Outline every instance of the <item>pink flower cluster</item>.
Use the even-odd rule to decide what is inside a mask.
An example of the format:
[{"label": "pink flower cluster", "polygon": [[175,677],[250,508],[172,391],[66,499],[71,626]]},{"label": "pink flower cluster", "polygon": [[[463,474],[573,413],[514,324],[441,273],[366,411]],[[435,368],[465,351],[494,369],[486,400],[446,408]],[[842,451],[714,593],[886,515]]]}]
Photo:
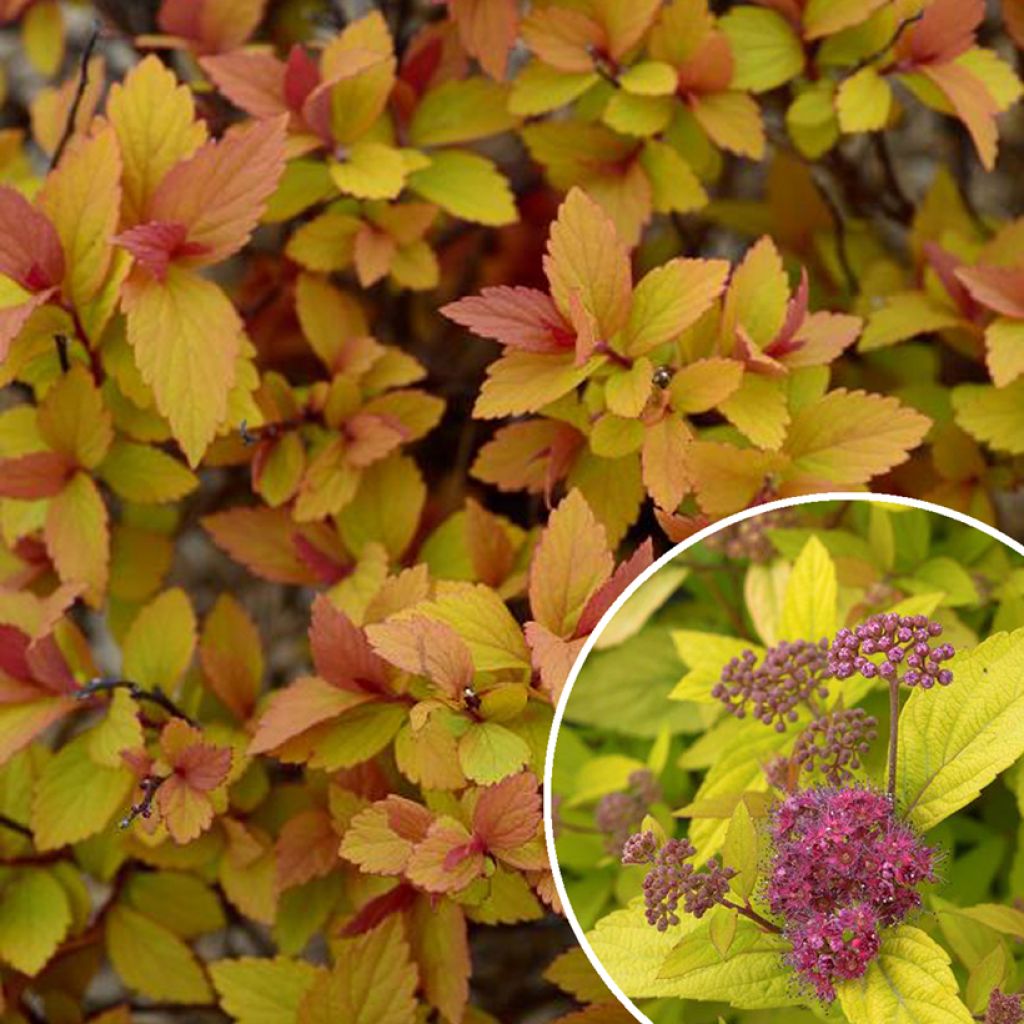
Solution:
[{"label": "pink flower cluster", "polygon": [[600,800],[595,810],[595,822],[597,829],[606,835],[605,846],[610,855],[618,856],[634,828],[639,826],[650,807],[661,799],[661,789],[654,775],[645,768],[633,772],[629,777],[627,791],[607,794]]},{"label": "pink flower cluster", "polygon": [[813,701],[814,695],[825,698],[829,692],[823,684],[830,674],[828,664],[828,645],[826,639],[816,643],[799,640],[792,642],[784,641],[768,649],[759,666],[755,653],[749,650],[729,661],[723,668],[719,682],[712,688],[712,696],[722,701],[730,712],[738,718],[745,718],[748,712],[756,719],[783,733],[787,723],[797,721],[797,704]]},{"label": "pink flower cluster", "polygon": [[791,964],[824,1001],[835,998],[834,981],[860,977],[878,951],[878,929],[901,922],[909,912],[920,906],[919,883],[934,880],[935,850],[924,845],[910,827],[895,818],[890,798],[864,788],[821,788],[796,792],[777,806],[772,815],[773,856],[765,896],[772,913],[783,919],[783,932],[793,945]]},{"label": "pink flower cluster", "polygon": [[1005,994],[997,988],[992,991],[983,1024],[1022,1024],[1024,1020],[1024,996]]},{"label": "pink flower cluster", "polygon": [[[839,631],[828,652],[828,661],[831,672],[840,680],[849,678],[858,672],[867,679],[878,677],[928,689],[936,684],[947,685],[954,681],[951,670],[941,668],[941,664],[953,657],[955,652],[952,644],[935,642],[944,630],[941,624],[922,615],[902,616],[896,613],[883,613],[871,617],[853,629],[844,628]],[[871,655],[883,655],[879,662],[870,660]]]},{"label": "pink flower cluster", "polygon": [[626,864],[651,864],[644,881],[645,915],[648,923],[663,932],[671,925],[678,925],[680,920],[677,912],[682,902],[684,911],[699,919],[716,904],[723,902],[729,887],[729,880],[737,874],[733,869],[724,867],[717,859],[709,860],[703,870],[697,871],[689,861],[696,851],[689,839],[669,839],[659,851],[654,833],[647,831],[631,836],[623,847],[622,861]]}]

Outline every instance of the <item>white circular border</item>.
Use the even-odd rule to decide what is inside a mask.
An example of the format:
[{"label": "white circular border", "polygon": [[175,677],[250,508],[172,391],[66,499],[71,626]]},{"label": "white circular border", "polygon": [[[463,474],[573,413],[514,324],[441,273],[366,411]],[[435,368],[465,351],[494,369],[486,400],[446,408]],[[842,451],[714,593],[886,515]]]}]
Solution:
[{"label": "white circular border", "polygon": [[587,639],[571,668],[554,714],[545,758],[543,800],[544,825],[548,856],[555,886],[568,921],[587,958],[610,990],[640,1024],[653,1024],[620,988],[592,950],[568,897],[556,853],[552,816],[552,774],[558,735],[571,692],[586,660],[603,630],[635,591],[647,580],[689,547],[694,546],[709,536],[742,521],[776,510],[807,504],[842,501],[855,501],[904,506],[943,516],[983,532],[1024,558],[1024,546],[998,529],[956,510],[929,502],[895,495],[859,491],[855,492],[830,492],[786,498],[764,503],[731,515],[701,530],[673,547],[633,580],[603,615]]}]

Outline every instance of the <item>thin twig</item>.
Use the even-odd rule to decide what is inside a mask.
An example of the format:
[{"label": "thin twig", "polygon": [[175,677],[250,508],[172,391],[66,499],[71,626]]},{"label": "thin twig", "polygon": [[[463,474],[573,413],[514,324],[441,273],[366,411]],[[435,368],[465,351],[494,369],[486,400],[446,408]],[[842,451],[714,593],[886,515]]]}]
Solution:
[{"label": "thin twig", "polygon": [[871,134],[872,143],[882,168],[886,183],[890,192],[891,197],[895,200],[899,217],[906,222],[910,223],[915,213],[915,207],[904,191],[898,177],[886,139],[883,133],[877,132]]},{"label": "thin twig", "polygon": [[102,24],[98,19],[94,22],[92,32],[87,40],[80,59],[79,76],[77,87],[66,121],[63,133],[53,154],[50,167],[56,167],[66,147],[74,133],[79,110],[88,84],[88,66],[101,32]]},{"label": "thin twig", "polygon": [[769,921],[761,915],[750,906],[749,902],[744,906],[734,903],[727,898],[723,898],[721,902],[723,906],[733,909],[753,922],[764,931],[776,934],[781,934],[781,928]]},{"label": "thin twig", "polygon": [[850,75],[854,74],[883,56],[896,45],[904,33],[914,24],[923,18],[924,10],[903,20],[896,28],[889,40],[883,46],[864,57],[851,68]]},{"label": "thin twig", "polygon": [[150,818],[152,811],[152,805],[157,792],[162,784],[170,777],[168,776],[145,775],[139,783],[143,793],[142,799],[131,806],[127,815],[120,821],[119,826],[122,830],[128,829],[137,817]]},{"label": "thin twig", "polygon": [[30,839],[34,838],[32,830],[27,826],[17,821],[5,814],[0,814],[0,826],[25,837]]},{"label": "thin twig", "polygon": [[62,333],[55,333],[54,338],[58,360],[62,373],[67,373],[70,369],[70,362],[68,350],[68,339],[66,335]]},{"label": "thin twig", "polygon": [[96,694],[125,688],[136,701],[148,702],[160,707],[170,715],[181,719],[190,725],[196,726],[195,721],[181,709],[158,686],[149,691],[133,681],[116,678],[97,678],[84,685],[76,695],[77,699],[84,700]]}]

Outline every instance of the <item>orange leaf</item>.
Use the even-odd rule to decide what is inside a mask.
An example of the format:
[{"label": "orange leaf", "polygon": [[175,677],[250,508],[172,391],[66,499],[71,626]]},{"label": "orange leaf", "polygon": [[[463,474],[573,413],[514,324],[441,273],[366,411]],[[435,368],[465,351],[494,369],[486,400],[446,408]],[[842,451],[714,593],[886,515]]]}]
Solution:
[{"label": "orange leaf", "polygon": [[408,799],[392,794],[362,811],[353,818],[343,838],[340,849],[341,855],[368,873],[386,876],[398,875],[404,871],[415,846],[424,840],[433,821],[433,814],[424,806]]},{"label": "orange leaf", "polygon": [[171,169],[155,191],[146,211],[146,220],[186,226],[189,244],[203,247],[202,256],[188,256],[185,261],[199,265],[220,262],[243,246],[258,222],[284,170],[287,119],[282,116],[231,132],[219,141],[206,143],[190,158]]},{"label": "orange leaf", "polygon": [[551,227],[544,267],[554,300],[565,318],[572,318],[571,293],[576,292],[583,307],[595,320],[602,340],[606,342],[624,325],[629,314],[631,290],[631,272],[628,253],[607,213],[580,188],[572,188],[560,207],[557,218]]},{"label": "orange leaf", "polygon": [[529,594],[533,619],[560,636],[567,638],[572,636],[587,600],[612,574],[614,562],[608,548],[607,535],[580,492],[574,489],[563,500],[550,517],[536,549],[530,569]]},{"label": "orange leaf", "polygon": [[479,843],[459,821],[449,817],[439,817],[430,827],[425,839],[415,847],[407,865],[406,874],[410,881],[427,892],[440,893],[462,890],[483,873],[485,859]]},{"label": "orange leaf", "polygon": [[285,83],[286,65],[271,54],[243,51],[238,51],[202,58],[199,63],[221,93],[242,110],[256,118],[271,118],[290,112],[285,99]]},{"label": "orange leaf", "polygon": [[381,692],[387,688],[387,667],[372,649],[362,630],[325,595],[321,594],[313,602],[309,638],[314,664],[318,673],[334,686],[356,693]]},{"label": "orange leaf", "polygon": [[537,778],[531,773],[524,772],[507,777],[495,785],[483,788],[475,805],[473,817],[474,832],[484,843],[487,849],[500,856],[502,852],[521,846],[535,838],[542,820],[541,799]]},{"label": "orange leaf", "polygon": [[277,888],[282,891],[305,883],[315,878],[326,876],[338,865],[339,853],[339,838],[333,827],[330,815],[319,809],[311,809],[300,813],[289,819],[282,828],[276,843]]},{"label": "orange leaf", "polygon": [[992,170],[996,160],[998,137],[995,116],[999,111],[998,105],[981,80],[968,69],[957,64],[949,63],[922,67],[921,71],[944,94],[967,129],[975,145],[981,163],[988,170]]},{"label": "orange leaf", "polygon": [[535,289],[522,287],[496,286],[482,289],[480,295],[467,297],[448,304],[441,309],[442,314],[480,337],[489,338],[510,347],[535,352],[558,352],[573,346],[570,328],[549,296]]},{"label": "orange leaf", "polygon": [[468,53],[477,58],[485,72],[499,82],[504,79],[509,53],[516,40],[518,17],[518,6],[515,0],[450,0],[449,12],[457,27],[462,44]]},{"label": "orange leaf", "polygon": [[199,654],[205,678],[213,692],[243,722],[251,715],[257,699],[262,681],[264,663],[259,632],[239,602],[229,594],[221,594],[204,621],[199,648]]},{"label": "orange leaf", "polygon": [[407,672],[425,676],[440,687],[449,698],[456,700],[460,698],[464,687],[472,683],[474,668],[468,647],[454,628],[445,623],[418,614],[368,626],[366,632],[377,653],[393,665]]},{"label": "orange leaf", "polygon": [[692,486],[691,473],[688,462],[687,454],[694,435],[680,417],[669,414],[646,429],[642,451],[642,472],[644,484],[652,498],[659,507],[674,512]]},{"label": "orange leaf", "polygon": [[43,451],[12,458],[0,460],[0,497],[32,500],[53,497],[60,493],[74,467],[67,457],[57,452]]},{"label": "orange leaf", "polygon": [[110,414],[105,407],[100,393],[88,371],[82,365],[76,365],[60,377],[47,393],[39,408],[37,420],[40,433],[50,448],[85,469],[94,469],[103,461],[113,440],[113,428]]},{"label": "orange leaf", "polygon": [[79,582],[87,585],[86,600],[96,608],[100,605],[107,585],[109,566],[109,530],[107,509],[93,480],[85,472],[77,472],[58,495],[52,499],[48,508],[44,532],[47,550],[56,567],[62,582]]}]

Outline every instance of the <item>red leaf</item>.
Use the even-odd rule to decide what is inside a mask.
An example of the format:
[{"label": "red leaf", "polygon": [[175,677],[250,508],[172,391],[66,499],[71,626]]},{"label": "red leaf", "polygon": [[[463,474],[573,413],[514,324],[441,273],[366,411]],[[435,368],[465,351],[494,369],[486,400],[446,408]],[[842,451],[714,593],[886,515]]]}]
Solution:
[{"label": "red leaf", "polygon": [[50,221],[13,188],[0,185],[0,273],[11,278],[28,291],[38,292],[61,285],[65,270],[64,256],[58,234]]},{"label": "red leaf", "polygon": [[491,339],[509,347],[528,351],[554,353],[573,348],[575,335],[549,296],[535,289],[522,287],[497,286],[484,288],[478,296],[471,296],[446,305],[440,310],[445,316],[479,336]]},{"label": "red leaf", "polygon": [[592,631],[608,609],[633,580],[653,563],[653,541],[649,538],[636,549],[629,559],[619,564],[612,575],[590,598],[584,608],[575,632],[575,637],[585,637]]},{"label": "red leaf", "polygon": [[372,649],[362,630],[358,627],[324,595],[318,595],[313,604],[309,636],[314,664],[319,675],[335,686],[356,693],[383,693],[387,691],[387,668],[385,663]]},{"label": "red leaf", "polygon": [[128,250],[139,264],[145,267],[158,281],[166,280],[168,265],[175,259],[203,255],[209,250],[197,243],[187,241],[187,229],[183,224],[151,221],[139,225],[113,237],[113,241]]},{"label": "red leaf", "polygon": [[412,886],[403,883],[385,893],[373,899],[363,906],[353,918],[349,920],[339,933],[343,937],[351,937],[360,935],[372,930],[385,919],[395,913],[407,909],[415,901],[416,891]]},{"label": "red leaf", "polygon": [[37,499],[53,497],[60,493],[74,467],[65,455],[55,452],[43,451],[8,459],[0,460],[0,497],[22,499]]}]

